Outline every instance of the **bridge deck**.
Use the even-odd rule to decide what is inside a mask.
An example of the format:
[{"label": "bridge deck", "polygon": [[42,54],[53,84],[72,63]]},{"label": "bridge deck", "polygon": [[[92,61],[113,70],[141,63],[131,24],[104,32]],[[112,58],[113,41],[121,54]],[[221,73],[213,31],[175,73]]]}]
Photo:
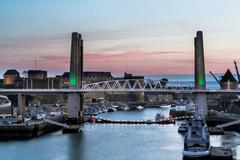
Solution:
[{"label": "bridge deck", "polygon": [[197,93],[231,93],[240,94],[240,89],[234,90],[221,90],[223,89],[215,90],[209,89],[205,90],[191,89],[183,90],[185,89],[172,89],[164,90],[166,89],[161,90],[157,90],[141,89],[120,89],[122,90],[114,89],[104,89],[106,90],[98,89],[86,89],[88,90],[82,89],[78,89],[80,90],[74,89],[0,89],[0,94],[16,94],[20,93],[25,94],[58,94],[77,93],[96,92],[149,92],[168,93],[184,93],[188,94]]}]

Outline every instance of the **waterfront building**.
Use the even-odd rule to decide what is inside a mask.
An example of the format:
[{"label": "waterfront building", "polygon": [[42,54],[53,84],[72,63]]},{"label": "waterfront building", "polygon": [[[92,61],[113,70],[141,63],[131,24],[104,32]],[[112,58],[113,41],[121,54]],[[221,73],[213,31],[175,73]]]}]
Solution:
[{"label": "waterfront building", "polygon": [[11,70],[7,70],[4,74],[3,76],[4,78],[1,84],[1,88],[22,88],[22,81],[20,75],[18,71],[14,69],[9,69]]},{"label": "waterfront building", "polygon": [[39,70],[29,70],[27,71],[28,77],[28,79],[47,79],[48,78],[47,75],[47,71]]},{"label": "waterfront building", "polygon": [[[112,77],[111,72],[100,72],[93,71],[89,72],[83,72],[83,82],[84,84],[98,82],[104,81],[108,81],[113,79],[113,75]],[[103,99],[107,98],[104,96],[107,94],[100,92],[92,92],[84,94],[84,101],[87,102],[95,102],[99,100],[99,99]],[[63,75],[59,76],[55,76],[59,79],[60,85],[63,88],[69,88],[69,79],[70,73],[68,72],[64,72]]]},{"label": "waterfront building", "polygon": [[3,76],[4,78],[3,84],[6,85],[15,85],[16,80],[20,79],[20,75],[18,71],[14,69],[9,69],[11,70],[7,70],[4,74]]},{"label": "waterfront building", "polygon": [[238,82],[237,81],[229,69],[228,69],[224,75],[221,79],[221,81],[220,79],[221,89],[237,89],[238,85]]},{"label": "waterfront building", "polygon": [[[99,72],[93,71],[95,72],[83,72],[83,83],[88,84],[86,83],[91,83],[104,81],[108,81],[113,79],[113,75],[112,77],[111,72]],[[64,88],[69,88],[69,78],[70,74],[69,72],[65,72],[61,75],[59,75],[54,78],[60,79],[59,80],[61,83],[60,87],[61,85]]]}]

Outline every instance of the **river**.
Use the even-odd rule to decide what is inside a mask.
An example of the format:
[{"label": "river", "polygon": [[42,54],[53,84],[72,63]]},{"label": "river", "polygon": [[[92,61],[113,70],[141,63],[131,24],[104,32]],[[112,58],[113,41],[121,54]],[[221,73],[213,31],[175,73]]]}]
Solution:
[{"label": "river", "polygon": [[[177,133],[178,125],[170,124],[172,125],[123,125],[85,124],[83,132],[76,134],[63,134],[59,131],[29,140],[5,141],[0,142],[0,160],[28,160],[30,159],[35,160],[182,160],[183,140],[183,136]],[[112,113],[105,113],[98,116],[102,117],[116,119],[154,119],[155,114],[159,112],[163,112],[167,114],[166,110],[162,111],[162,109],[150,108],[138,111],[120,111]],[[211,145],[216,146],[220,146],[223,144],[230,143],[240,139],[240,134],[235,132],[226,132],[225,135],[217,136],[211,136]],[[240,146],[233,148],[235,159],[240,159]]]}]

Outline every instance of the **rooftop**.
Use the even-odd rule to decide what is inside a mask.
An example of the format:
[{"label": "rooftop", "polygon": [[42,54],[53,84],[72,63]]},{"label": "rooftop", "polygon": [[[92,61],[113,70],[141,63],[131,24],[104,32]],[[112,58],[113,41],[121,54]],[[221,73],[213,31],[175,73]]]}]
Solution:
[{"label": "rooftop", "polygon": [[12,75],[19,76],[20,75],[18,71],[14,69],[9,69],[11,70],[7,70],[4,74],[4,76],[7,75]]},{"label": "rooftop", "polygon": [[[95,72],[83,72],[83,76],[93,76],[91,75],[96,76],[101,76],[112,77],[111,72],[99,72],[93,71]],[[64,78],[69,78],[70,73],[68,72],[64,72],[62,76]]]},{"label": "rooftop", "polygon": [[221,83],[231,81],[229,82],[233,82],[237,83],[237,81],[229,69],[228,69],[220,81]]}]

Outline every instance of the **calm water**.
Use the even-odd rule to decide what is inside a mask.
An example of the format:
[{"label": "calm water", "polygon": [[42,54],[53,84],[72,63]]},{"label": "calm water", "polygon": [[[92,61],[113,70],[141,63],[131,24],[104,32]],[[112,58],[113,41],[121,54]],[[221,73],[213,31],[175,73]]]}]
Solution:
[{"label": "calm water", "polygon": [[[183,137],[177,133],[177,125],[101,125],[94,125],[86,124],[83,132],[78,134],[62,134],[60,131],[40,137],[31,140],[21,141],[10,141],[0,142],[0,160],[27,160],[31,159],[38,160],[182,160]],[[141,111],[137,111],[106,113],[98,116],[109,118],[124,119],[153,119],[156,112],[162,112],[157,109],[146,109]],[[240,134],[233,132],[228,132],[222,136],[211,136],[211,143],[215,146],[219,146],[222,144],[229,143],[240,139]],[[235,150],[235,154],[240,160],[240,147],[233,149]]]}]

